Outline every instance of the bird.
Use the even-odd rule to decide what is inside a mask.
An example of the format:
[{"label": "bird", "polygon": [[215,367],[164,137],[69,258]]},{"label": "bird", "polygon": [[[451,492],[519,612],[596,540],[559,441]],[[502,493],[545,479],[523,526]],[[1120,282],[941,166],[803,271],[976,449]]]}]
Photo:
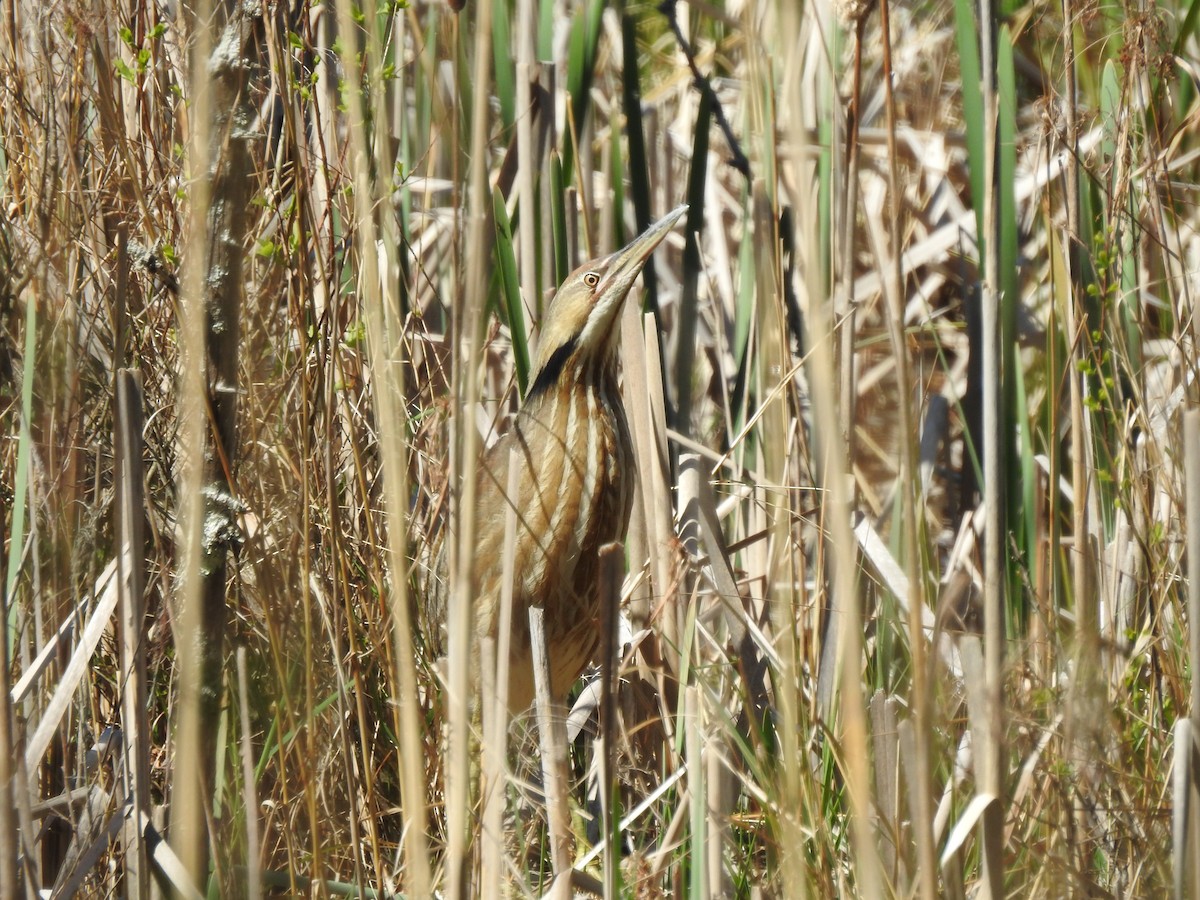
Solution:
[{"label": "bird", "polygon": [[[602,598],[599,591],[599,551],[605,544],[626,538],[637,476],[633,444],[621,398],[618,377],[621,309],[645,263],[688,208],[684,204],[663,217],[617,252],[582,264],[565,279],[545,311],[528,389],[510,429],[481,456],[477,473],[474,565],[472,573],[473,627],[476,638],[499,637],[505,523],[510,507],[516,512],[512,625],[508,666],[508,704],[511,711],[523,712],[535,696],[528,608],[542,606],[553,698],[563,700],[599,647]],[[448,597],[447,550],[444,539],[438,558],[431,617],[443,647]],[[511,454],[516,450],[517,490],[511,497],[507,492]]]}]

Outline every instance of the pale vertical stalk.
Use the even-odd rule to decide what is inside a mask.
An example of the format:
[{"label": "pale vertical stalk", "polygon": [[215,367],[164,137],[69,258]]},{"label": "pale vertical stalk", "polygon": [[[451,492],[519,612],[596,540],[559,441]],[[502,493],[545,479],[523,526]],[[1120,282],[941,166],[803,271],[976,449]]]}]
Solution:
[{"label": "pale vertical stalk", "polygon": [[[822,295],[816,266],[796,266],[795,287],[799,295],[807,298],[811,343],[809,369],[818,459],[816,465],[826,491],[823,513],[832,550],[832,615],[836,617],[841,720],[840,730],[850,808],[856,887],[860,897],[883,897],[882,879],[872,830],[866,720],[861,681],[863,622],[855,582],[856,563],[855,544],[850,521],[849,473],[833,386],[837,383],[831,348],[834,339],[828,309],[819,299]],[[809,142],[804,129],[802,72],[798,63],[804,55],[800,48],[810,29],[804,26],[797,7],[790,3],[779,3],[779,34],[797,34],[797,52],[789,56],[783,82],[780,110],[786,110],[786,129],[790,143],[798,151]],[[790,191],[798,222],[804,223],[817,206],[807,175],[782,181]],[[796,251],[800,258],[815,261],[820,257],[812,229],[800,228],[797,233]],[[789,879],[788,890],[797,895],[805,892],[798,872],[786,867],[782,870]]]},{"label": "pale vertical stalk", "polygon": [[[766,566],[773,644],[779,660],[778,687],[775,695],[778,708],[781,769],[778,786],[782,844],[787,848],[780,865],[787,897],[803,897],[807,894],[804,874],[801,769],[804,754],[798,739],[801,702],[798,693],[798,653],[795,638],[795,598],[791,567],[792,545],[788,493],[777,488],[764,491],[763,504],[768,536]],[[767,396],[775,387],[767,381],[774,372],[783,378],[788,369],[779,266],[780,241],[776,229],[776,214],[762,177],[754,179],[751,196],[754,244],[756,331],[759,342],[757,372],[759,396]],[[762,413],[757,450],[768,482],[776,486],[787,484],[787,405],[777,401]],[[777,122],[763,107],[766,92],[775,88],[764,83],[769,76],[760,64],[752,64],[750,80],[755,101],[750,105],[754,130],[759,135],[775,133]],[[805,202],[815,199],[810,194],[795,205],[797,210],[814,209]],[[786,25],[787,33],[801,34],[797,20],[794,31]],[[704,798],[694,797],[693,802],[704,803]]]},{"label": "pale vertical stalk", "polygon": [[8,592],[0,588],[0,896],[18,897],[18,860],[20,853],[20,841],[17,815],[18,793],[29,791],[28,779],[17,776],[21,773],[19,762],[23,755],[14,740],[15,735],[10,678],[8,608],[11,601]]},{"label": "pale vertical stalk", "polygon": [[543,607],[530,606],[528,612],[533,669],[535,680],[536,707],[541,756],[544,795],[546,804],[552,868],[554,879],[550,898],[562,898],[569,896],[570,871],[572,867],[570,822],[568,804],[565,716],[561,705],[552,692]]},{"label": "pale vertical stalk", "polygon": [[245,887],[247,900],[256,900],[262,896],[261,869],[260,865],[259,808],[256,788],[252,738],[251,733],[247,657],[246,647],[238,647],[236,656],[237,670],[241,754],[243,784],[242,789],[246,820],[246,882]]},{"label": "pale vertical stalk", "polygon": [[517,43],[516,89],[518,170],[517,181],[520,214],[519,235],[521,285],[527,322],[532,321],[538,306],[538,269],[536,231],[536,193],[534,187],[534,175],[535,171],[531,81],[537,71],[534,56],[534,30],[537,26],[537,18],[533,0],[517,0],[515,22]]},{"label": "pale vertical stalk", "polygon": [[706,771],[703,761],[703,739],[700,718],[700,699],[696,684],[687,684],[684,689],[684,725],[685,749],[688,772],[691,854],[689,897],[705,900],[711,896],[707,867],[704,862],[709,838],[706,832],[708,798],[706,788]]},{"label": "pale vertical stalk", "polygon": [[[1185,728],[1183,718],[1177,723],[1175,748],[1176,768],[1188,768],[1190,776],[1186,785],[1179,783],[1176,788],[1177,807],[1182,795],[1187,798],[1182,805],[1192,807],[1175,827],[1175,896],[1185,896],[1184,884],[1192,889],[1188,896],[1196,897],[1197,866],[1200,862],[1200,819],[1195,806],[1200,799],[1197,793],[1197,777],[1194,768],[1197,758],[1196,734],[1200,734],[1200,666],[1194,662],[1200,659],[1200,410],[1193,408],[1184,413],[1183,422],[1185,481],[1185,506],[1188,564],[1187,594],[1188,610],[1188,638],[1191,661],[1191,729]],[[1178,833],[1181,826],[1187,832],[1182,837]],[[1181,777],[1177,772],[1176,781],[1181,782]]]},{"label": "pale vertical stalk", "polygon": [[[202,504],[198,555],[181,554],[186,566],[183,599],[192,602],[191,579],[196,579],[194,631],[186,628],[174,635],[184,654],[197,653],[196,670],[183,663],[183,674],[196,680],[183,688],[197,704],[194,733],[188,734],[181,722],[181,742],[194,738],[195,765],[177,770],[197,785],[196,809],[182,811],[171,801],[189,845],[188,865],[202,883],[208,871],[203,815],[208,814],[220,764],[225,632],[228,618],[227,573],[240,525],[241,502],[234,477],[238,462],[239,355],[248,215],[245,197],[252,189],[250,110],[244,85],[260,51],[254,38],[256,22],[242,5],[226,0],[212,13],[219,26],[219,44],[204,14],[192,21],[200,39],[192,54],[192,89],[208,99],[194,107],[192,143],[206,142],[189,174],[193,191],[189,262],[200,269],[188,272],[189,301],[199,306],[182,314],[200,316],[199,335],[190,332],[191,322],[184,324],[188,390],[193,366],[198,367],[200,396],[182,401],[199,404],[197,432],[181,431],[181,439],[196,438],[198,443],[181,449],[181,454],[202,452],[199,499]],[[180,496],[192,486],[185,481]],[[194,609],[182,611],[185,620]]]},{"label": "pale vertical stalk", "polygon": [[1005,473],[1002,456],[1010,438],[1003,431],[1002,350],[1001,346],[999,249],[999,202],[997,178],[997,93],[995,89],[994,16],[991,0],[980,0],[980,43],[985,142],[984,209],[985,271],[981,286],[982,340],[983,463],[985,519],[984,586],[985,676],[988,701],[987,710],[988,739],[981,742],[984,749],[978,762],[979,791],[994,798],[981,817],[983,884],[985,895],[993,900],[1003,899],[1003,779],[1003,675],[1005,624]]},{"label": "pale vertical stalk", "polygon": [[[1088,315],[1081,302],[1080,230],[1082,226],[1079,193],[1077,90],[1072,0],[1062,0],[1065,93],[1064,102],[1066,162],[1064,172],[1066,223],[1064,262],[1067,269],[1065,323],[1069,343],[1066,376],[1069,385],[1072,504],[1072,599],[1076,618],[1069,743],[1069,755],[1080,771],[1087,775],[1094,717],[1101,712],[1095,691],[1099,648],[1097,590],[1091,556],[1092,550],[1088,509],[1092,495],[1088,477],[1089,423],[1085,407],[1086,382],[1082,369],[1087,356],[1084,346]],[[1083,796],[1076,801],[1075,817],[1077,825],[1084,825],[1091,816]]]},{"label": "pale vertical stalk", "polygon": [[[200,252],[186,254],[179,309],[180,367],[178,420],[178,485],[180,532],[178,536],[179,574],[172,613],[176,636],[179,693],[177,721],[173,744],[170,796],[171,822],[171,842],[193,883],[203,884],[206,878],[205,817],[206,798],[196,775],[201,769],[200,670],[201,539],[204,509],[202,492],[205,442],[207,438],[205,409],[204,258]],[[212,106],[211,85],[204,70],[213,45],[209,25],[212,13],[209,0],[199,0],[195,12],[194,48],[190,68],[191,94],[188,109],[187,171],[190,187],[188,232],[192,247],[204,246],[211,187],[208,177]]]},{"label": "pale vertical stalk", "polygon": [[[642,367],[649,404],[648,431],[644,437],[650,459],[647,468],[638,470],[646,499],[650,539],[648,543],[653,592],[651,606],[661,605],[664,612],[661,622],[664,652],[671,671],[679,672],[680,627],[679,623],[680,607],[676,602],[666,602],[666,592],[671,584],[675,541],[667,474],[668,470],[664,387],[662,382],[661,353],[657,327],[652,313],[642,315],[643,346]],[[671,732],[670,718],[666,717],[663,723],[667,733]],[[629,357],[625,357],[625,364],[629,365]]]},{"label": "pale vertical stalk", "polygon": [[[897,420],[901,454],[901,469],[897,482],[904,533],[904,566],[908,581],[908,619],[911,665],[910,702],[914,717],[915,757],[912,764],[916,782],[912,787],[916,817],[914,822],[920,891],[923,900],[934,900],[937,894],[937,863],[932,831],[933,813],[930,761],[931,710],[926,641],[923,620],[926,581],[921,570],[924,517],[918,515],[918,480],[915,418],[912,408],[913,381],[904,330],[903,275],[901,269],[902,237],[899,213],[903,203],[897,170],[896,117],[891,49],[890,0],[880,0],[883,59],[883,78],[887,123],[890,256],[883,280],[889,313],[887,319],[899,388]],[[850,398],[842,397],[843,404],[850,404]]]},{"label": "pale vertical stalk", "polygon": [[[864,8],[854,26],[854,69],[849,108],[846,113],[846,169],[844,190],[839,190],[841,217],[834,247],[834,323],[839,339],[839,358],[834,362],[839,381],[838,423],[849,469],[854,465],[854,414],[857,408],[858,380],[854,342],[857,329],[858,307],[854,292],[854,240],[858,218],[858,130],[859,110],[862,105],[863,34],[870,6]],[[826,716],[833,707],[833,688],[840,621],[837,616],[829,616],[823,626],[820,654],[817,670],[817,702]],[[847,502],[853,507],[856,502],[857,480],[849,479]],[[833,149],[835,167],[840,149],[835,137]],[[834,185],[839,184],[834,169]]]},{"label": "pale vertical stalk", "polygon": [[[1030,657],[1034,677],[1040,680],[1048,679],[1056,663],[1053,642],[1047,639],[1049,622],[1063,603],[1064,591],[1062,572],[1056,549],[1062,547],[1062,506],[1064,498],[1062,490],[1048,489],[1046,494],[1045,575],[1048,593],[1043,611],[1031,624],[1029,636],[1030,645],[1042,649]],[[1061,330],[1059,296],[1063,289],[1070,292],[1069,277],[1063,278],[1059,275],[1056,231],[1050,210],[1050,197],[1048,191],[1042,202],[1042,214],[1048,235],[1047,248],[1051,263],[1053,298],[1047,309],[1046,371],[1052,373],[1063,372],[1063,363],[1059,354],[1057,336]],[[1057,377],[1048,392],[1046,422],[1057,424],[1063,404],[1063,377]],[[1062,482],[1062,441],[1057,441],[1047,455],[1048,461],[1046,483],[1052,486]],[[1048,166],[1059,150],[1049,141],[1038,166]],[[1073,380],[1069,375],[1064,379],[1068,382]],[[1068,253],[1070,248],[1062,247]]]},{"label": "pale vertical stalk", "polygon": [[[800,701],[796,687],[799,683],[799,668],[795,632],[796,601],[791,570],[792,542],[787,493],[779,487],[762,489],[768,536],[766,570],[768,578],[773,643],[779,659],[779,678],[776,696],[780,721],[780,755],[783,761],[779,802],[787,830],[784,842],[789,846],[789,865],[797,866],[801,822],[797,812],[802,808],[800,762],[804,753],[798,740]],[[760,396],[766,396],[775,388],[768,380],[772,374],[788,372],[778,266],[779,240],[775,230],[775,218],[763,179],[755,179],[752,189],[757,320],[755,324],[760,340],[758,373]],[[762,467],[769,485],[787,484],[787,405],[777,400],[763,410],[760,418]],[[706,799],[693,791],[693,803],[703,806]],[[689,760],[689,772],[702,783],[702,775],[691,772]],[[803,884],[803,879],[795,878],[795,885]]]},{"label": "pale vertical stalk", "polygon": [[[610,140],[604,142],[601,148],[601,159],[599,172],[599,183],[595,190],[595,201],[598,205],[598,219],[594,250],[597,255],[604,255],[612,252],[614,248],[613,232],[614,220],[614,191],[612,181],[612,158],[614,142]],[[612,122],[619,132],[619,115],[614,109]]]},{"label": "pale vertical stalk", "polygon": [[726,846],[729,842],[729,822],[736,796],[730,789],[730,778],[724,759],[728,757],[729,743],[725,734],[718,731],[715,735],[711,733],[702,750],[707,803],[706,812],[708,835],[705,852],[709,892],[722,897],[733,896],[735,892],[733,881],[724,864]]},{"label": "pale vertical stalk", "polygon": [[[407,834],[407,858],[412,896],[421,897],[429,891],[431,878],[427,837],[421,830],[426,825],[426,807],[422,731],[423,714],[417,685],[413,636],[416,630],[409,602],[404,520],[409,494],[408,475],[409,469],[406,418],[399,404],[405,395],[404,366],[394,359],[385,379],[374,382],[375,398],[386,395],[381,407],[381,435],[387,445],[399,451],[384,454],[388,518],[395,525],[388,528],[390,561],[393,577],[390,611],[400,689],[398,720],[402,730],[401,749],[408,758],[401,762],[401,799],[411,825]],[[387,264],[381,267],[383,328],[371,324],[372,360],[381,359],[384,346],[379,331],[390,341],[399,341],[403,330],[397,287],[403,270],[400,264],[400,224],[394,214],[381,216],[381,243]],[[383,123],[387,122],[386,92],[376,83],[372,92],[379,135],[375,143],[375,170],[380,173],[394,171],[395,160],[391,157]],[[368,34],[370,58],[376,62],[372,71],[382,71],[383,55],[378,33],[372,29]],[[375,186],[379,197],[374,201],[379,209],[393,211],[390,182]],[[403,54],[404,15],[396,15],[397,53]],[[399,65],[400,79],[396,90],[403,95],[405,67]],[[404,131],[403,110],[399,110],[396,124]]]},{"label": "pale vertical stalk", "polygon": [[[367,325],[368,347],[375,376],[371,381],[378,420],[388,522],[388,550],[391,575],[391,610],[400,695],[397,699],[401,729],[399,754],[401,802],[406,822],[403,849],[407,870],[408,894],[417,897],[429,896],[431,877],[427,845],[422,733],[412,637],[413,625],[407,597],[408,562],[405,548],[407,495],[407,442],[398,400],[403,396],[402,367],[393,357],[391,342],[399,339],[398,330],[388,328],[387,314],[396,308],[392,293],[395,280],[392,276],[397,249],[393,227],[376,228],[375,207],[390,209],[390,205],[378,198],[379,186],[371,184],[371,147],[367,130],[367,117],[361,90],[353,84],[344,92],[349,111],[357,245],[359,256],[358,283]],[[350,0],[337,0],[338,31],[351,48],[358,33]],[[376,73],[381,58],[379,37],[368,17],[367,50],[368,71]],[[372,85],[376,127],[382,127],[386,92]],[[381,270],[378,254],[382,244],[386,263]],[[382,153],[382,144],[375,145],[376,152]],[[376,171],[390,171],[390,164]]]},{"label": "pale vertical stalk", "polygon": [[849,459],[853,461],[855,436],[854,418],[856,386],[855,347],[857,306],[854,289],[855,275],[854,254],[858,199],[859,161],[859,122],[861,98],[862,44],[867,13],[854,23],[854,64],[850,103],[847,115],[845,149],[846,159],[845,182],[840,193],[842,201],[840,240],[836,260],[838,267],[836,283],[840,295],[834,311],[842,318],[838,325],[840,344],[839,374],[840,396],[839,422]]},{"label": "pale vertical stalk", "polygon": [[465,862],[469,847],[470,812],[469,755],[471,633],[471,587],[475,541],[475,503],[479,433],[473,422],[478,393],[476,377],[480,337],[490,264],[489,215],[492,201],[487,178],[488,142],[488,93],[490,62],[492,9],[491,0],[479,0],[476,24],[473,77],[474,99],[471,122],[470,167],[468,178],[469,196],[463,314],[458,327],[459,352],[457,358],[463,404],[458,411],[459,463],[461,467],[461,489],[457,525],[457,544],[450,584],[450,600],[447,612],[449,645],[448,760],[447,771],[448,897],[466,897]]},{"label": "pale vertical stalk", "polygon": [[[587,114],[582,122],[575,121],[573,112],[574,104],[569,101],[566,106],[566,127],[575,148],[574,159],[575,188],[579,198],[577,210],[585,257],[590,258],[599,255],[595,230],[596,224],[593,216],[596,209],[592,175],[594,170],[593,161],[594,150],[592,138],[594,114]],[[573,246],[578,246],[577,242],[572,242]]]},{"label": "pale vertical stalk", "polygon": [[495,742],[497,735],[503,743],[503,733],[497,726],[499,706],[496,700],[497,676],[496,664],[497,656],[495,639],[485,635],[479,642],[480,672],[481,719],[484,732],[480,764],[481,830],[480,877],[480,895],[483,900],[500,900],[502,893],[502,861],[504,840],[503,817],[504,806],[502,777],[503,753]]},{"label": "pale vertical stalk", "polygon": [[[1187,530],[1187,546],[1189,565],[1188,591],[1189,625],[1189,644],[1192,661],[1200,660],[1200,409],[1189,409],[1184,416],[1185,479]],[[1191,669],[1191,716],[1198,732],[1200,732],[1200,665],[1192,664]]]},{"label": "pale vertical stalk", "polygon": [[[791,525],[796,495],[784,487],[795,482],[794,437],[788,402],[773,402],[762,412],[760,452],[768,483],[781,486],[765,493],[763,498],[769,549],[766,565],[773,642],[779,658],[781,749],[785,761],[780,784],[780,803],[786,817],[782,839],[792,845],[784,875],[789,882],[789,896],[804,896],[809,886],[797,840],[804,829],[805,750],[799,739],[804,702],[799,686],[802,678],[798,637],[801,603],[795,545]],[[781,391],[784,398],[793,391],[784,298],[783,244],[777,229],[782,201],[763,179],[755,179],[752,192],[755,238],[755,260],[759,391]],[[777,111],[775,97],[777,90],[786,98],[799,99],[801,91],[819,96],[829,89],[828,71],[823,65],[809,71],[814,81],[800,87],[801,69],[791,69],[782,89],[774,85],[771,67],[757,64],[751,67],[758,85],[750,112],[756,133],[774,136],[780,127],[779,118],[794,128],[793,140],[802,126],[798,107],[786,112],[788,99],[781,99]],[[802,227],[791,250],[811,264],[806,267],[814,283],[819,279],[816,245],[817,229]],[[794,207],[799,217],[813,223],[818,219],[810,174],[806,171],[795,178],[798,194]],[[774,174],[779,168],[773,139],[766,139],[760,166]],[[797,26],[797,49],[814,36],[815,18]],[[824,380],[832,410],[834,399],[832,358],[827,358],[830,368]],[[852,715],[842,721],[852,726],[840,736],[856,746]],[[865,805],[860,816],[856,807],[851,819],[866,826]],[[788,62],[797,67],[805,54],[793,55]],[[793,33],[782,20],[775,25],[782,33]],[[832,342],[832,328],[816,340]],[[838,723],[830,717],[829,727],[836,732]],[[867,873],[863,885],[876,883]],[[864,794],[855,800],[865,804],[868,798]],[[864,874],[874,869],[863,863]],[[860,727],[858,741],[865,739]],[[794,145],[800,150],[804,138]]]},{"label": "pale vertical stalk", "polygon": [[[621,335],[624,378],[622,386],[639,475],[626,545],[632,569],[637,572],[648,562],[655,536],[652,487],[649,475],[653,465],[648,393],[644,388],[648,378],[647,369],[656,362],[647,359],[646,340],[641,328],[640,315],[634,304],[626,302],[621,311]],[[630,599],[628,608],[631,625],[636,631],[647,627],[655,604],[652,592],[656,577],[642,579]]]},{"label": "pale vertical stalk", "polygon": [[[1158,243],[1165,283],[1174,285],[1178,295],[1172,339],[1177,342],[1188,340],[1195,342],[1200,338],[1200,317],[1196,308],[1195,279],[1186,271],[1188,252],[1184,247],[1185,237],[1191,229],[1173,227],[1166,218],[1169,210],[1164,204],[1164,194],[1169,197],[1170,191],[1146,190],[1143,197],[1150,210],[1150,219],[1160,235],[1170,239]],[[1129,71],[1130,97],[1130,108],[1141,110],[1151,109],[1156,102],[1152,96],[1152,80],[1144,62],[1153,58],[1147,35],[1138,35],[1138,46],[1132,59],[1142,59],[1143,65],[1131,65]],[[1162,149],[1154,129],[1143,129],[1141,139],[1144,143],[1143,156],[1154,171],[1153,177],[1170,184],[1166,167],[1171,156],[1170,152]],[[1138,14],[1149,15],[1155,4],[1140,0],[1136,5]],[[1198,386],[1194,378],[1186,389],[1189,399],[1196,400]],[[1195,356],[1191,354],[1187,364],[1189,372],[1196,373]],[[1067,68],[1073,86],[1075,75],[1073,65]],[[1070,113],[1072,121],[1078,118],[1073,109]],[[1077,158],[1073,155],[1070,160],[1075,165]],[[1071,58],[1074,63],[1074,49],[1072,45]]]},{"label": "pale vertical stalk", "polygon": [[[535,306],[539,314],[543,311],[544,301],[568,274],[567,214],[569,197],[563,186],[561,159],[557,148],[559,139],[553,110],[555,105],[551,101],[544,132],[547,150],[541,156],[541,182],[544,187],[539,193],[539,204],[543,224],[540,248],[542,257],[545,262],[537,287],[539,292],[535,299]],[[554,97],[555,67],[547,62],[541,69],[541,77],[546,83],[544,87],[548,96]]]},{"label": "pale vertical stalk", "polygon": [[[381,78],[370,85],[375,127],[373,134],[374,168],[379,178],[370,201],[380,212],[378,238],[385,258],[368,272],[378,271],[383,328],[369,325],[372,363],[386,358],[391,364],[375,369],[384,376],[373,381],[380,422],[380,436],[390,451],[383,454],[392,581],[390,612],[399,678],[399,721],[402,729],[401,750],[408,758],[401,763],[401,798],[410,826],[407,830],[407,858],[412,896],[424,896],[430,881],[427,837],[421,830],[427,822],[422,737],[422,708],[417,685],[413,636],[417,628],[410,603],[405,518],[409,494],[408,475],[409,469],[406,415],[401,404],[406,393],[403,360],[395,358],[392,345],[402,345],[403,322],[397,287],[403,272],[400,262],[400,223],[394,211],[391,178],[382,174],[396,171],[389,138],[388,93]],[[381,73],[385,61],[379,30],[372,27],[367,31],[370,73]],[[364,206],[358,206],[356,219],[363,221]],[[396,53],[404,53],[400,44]],[[365,136],[362,128],[355,133]]]},{"label": "pale vertical stalk", "polygon": [[[324,254],[333,224],[329,153],[336,147],[337,73],[331,70],[332,20],[327,11],[317,19],[315,38],[315,66],[316,84],[312,87],[314,101],[311,105],[310,127],[314,137],[298,135],[298,143],[305,148],[310,176],[310,202],[312,207],[314,236],[320,244]],[[314,318],[319,319],[324,314],[329,302],[329,278],[316,278],[311,281]]]},{"label": "pale vertical stalk", "polygon": [[617,897],[620,850],[615,841],[617,823],[612,803],[618,786],[616,770],[617,693],[619,682],[620,651],[619,620],[620,596],[624,567],[624,548],[620,543],[612,542],[601,547],[599,567],[599,590],[602,604],[600,730],[600,760],[599,787],[602,834],[604,843],[603,878],[605,900]]},{"label": "pale vertical stalk", "polygon": [[[484,708],[484,782],[482,831],[484,843],[482,857],[482,887],[486,896],[500,896],[503,871],[504,840],[503,825],[505,780],[506,738],[508,723],[508,674],[512,627],[517,512],[515,504],[510,503],[505,506],[502,579],[497,635],[491,659],[481,650]],[[506,497],[519,497],[519,452],[513,448],[509,454],[506,488]]]},{"label": "pale vertical stalk", "polygon": [[[147,716],[147,671],[143,638],[145,557],[144,528],[145,504],[142,469],[144,420],[141,381],[137,370],[119,369],[116,378],[116,409],[114,427],[115,461],[115,519],[117,535],[116,555],[118,564],[117,587],[119,593],[122,679],[121,712],[124,729],[123,751],[127,796],[135,809],[148,813],[151,808],[149,765],[150,737]],[[149,865],[142,834],[136,823],[136,816],[129,816],[124,829],[126,897],[148,898],[151,884]]]},{"label": "pale vertical stalk", "polygon": [[[138,85],[134,79],[121,78],[114,79],[121,96],[122,123],[125,131],[125,137],[131,147],[139,147],[144,143],[141,126],[142,109]],[[116,52],[127,71],[136,72],[138,68],[138,61],[136,57],[138,47],[119,39],[116,43]],[[135,7],[132,3],[127,8],[122,3],[118,8],[130,17],[126,21],[135,42],[141,36],[137,27]],[[155,104],[150,103],[151,111]],[[130,171],[139,171],[136,167]]]},{"label": "pale vertical stalk", "polygon": [[1082,375],[1079,364],[1085,359],[1082,345],[1085,316],[1077,306],[1077,286],[1080,274],[1078,248],[1080,222],[1078,169],[1077,164],[1078,127],[1076,103],[1076,62],[1071,1],[1063,0],[1065,100],[1064,107],[1066,133],[1064,137],[1068,159],[1064,177],[1066,210],[1065,261],[1067,272],[1069,302],[1066,308],[1066,327],[1070,342],[1068,370],[1070,408],[1073,504],[1072,592],[1076,614],[1076,684],[1079,689],[1090,690],[1095,658],[1098,649],[1097,616],[1092,578],[1088,515],[1087,446]]}]

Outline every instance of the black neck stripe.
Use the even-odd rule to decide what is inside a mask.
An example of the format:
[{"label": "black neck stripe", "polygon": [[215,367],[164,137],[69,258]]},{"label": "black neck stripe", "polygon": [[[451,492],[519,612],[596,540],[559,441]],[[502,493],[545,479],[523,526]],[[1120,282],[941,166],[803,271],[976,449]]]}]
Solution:
[{"label": "black neck stripe", "polygon": [[525,398],[526,402],[543,393],[547,392],[557,383],[568,360],[575,351],[577,344],[577,338],[573,337],[554,351],[545,365],[538,373],[533,384]]}]

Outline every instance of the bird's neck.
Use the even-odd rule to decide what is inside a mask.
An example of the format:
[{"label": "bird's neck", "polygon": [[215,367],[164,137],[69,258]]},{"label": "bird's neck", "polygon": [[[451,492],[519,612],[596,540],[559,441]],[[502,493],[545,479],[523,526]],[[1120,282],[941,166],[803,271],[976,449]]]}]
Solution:
[{"label": "bird's neck", "polygon": [[596,391],[614,397],[618,397],[618,368],[616,353],[604,353],[579,361],[573,382],[577,390]]}]

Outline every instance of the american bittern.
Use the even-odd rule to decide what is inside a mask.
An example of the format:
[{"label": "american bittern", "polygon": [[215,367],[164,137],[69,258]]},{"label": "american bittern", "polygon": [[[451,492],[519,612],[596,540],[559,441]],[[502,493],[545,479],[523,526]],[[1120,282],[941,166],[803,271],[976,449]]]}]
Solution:
[{"label": "american bittern", "polygon": [[[482,456],[477,484],[474,623],[475,635],[496,637],[499,622],[505,521],[510,505],[516,512],[515,554],[508,696],[511,709],[526,709],[535,695],[527,608],[543,607],[552,696],[562,698],[591,659],[600,641],[599,549],[608,542],[625,540],[636,476],[633,448],[618,386],[619,314],[634,282],[654,250],[687,209],[681,205],[616,253],[584,264],[568,276],[549,305],[540,334],[531,385],[510,431]],[[438,582],[431,598],[433,622],[441,626],[446,618],[447,549],[443,546],[438,563]],[[517,449],[518,486],[515,497],[506,494],[511,449]]]}]

